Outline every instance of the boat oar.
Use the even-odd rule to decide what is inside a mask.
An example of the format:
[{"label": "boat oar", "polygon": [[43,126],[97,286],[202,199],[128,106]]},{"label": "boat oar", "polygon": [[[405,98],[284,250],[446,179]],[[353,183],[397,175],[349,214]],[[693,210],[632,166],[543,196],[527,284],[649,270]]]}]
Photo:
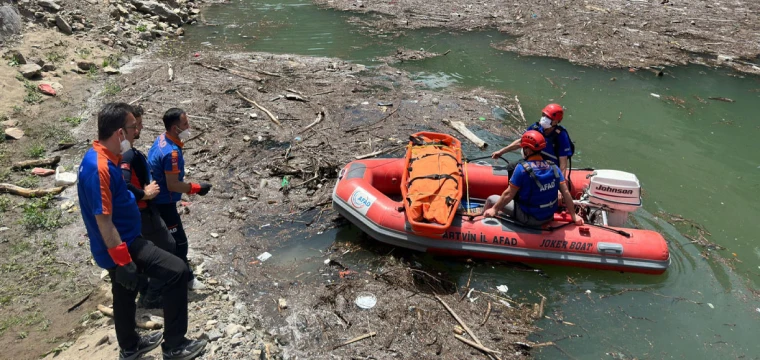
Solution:
[{"label": "boat oar", "polygon": [[595,227],[609,231],[616,233],[623,236],[627,238],[631,238],[631,234],[627,232],[600,225],[598,225],[590,223],[585,223],[585,225],[587,225]]},{"label": "boat oar", "polygon": [[[493,157],[490,155],[487,156],[480,157],[469,159],[471,158],[467,158],[466,161],[468,162],[472,162],[477,160],[490,159]],[[506,162],[507,164],[511,164],[510,163],[507,159],[502,156],[499,156],[499,158]]]}]

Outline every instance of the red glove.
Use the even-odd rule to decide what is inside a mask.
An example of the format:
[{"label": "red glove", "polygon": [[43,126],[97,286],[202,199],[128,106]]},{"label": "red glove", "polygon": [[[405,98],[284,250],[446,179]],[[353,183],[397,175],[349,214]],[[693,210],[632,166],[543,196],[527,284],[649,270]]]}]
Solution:
[{"label": "red glove", "polygon": [[132,262],[131,256],[128,250],[127,243],[122,243],[115,247],[108,249],[108,252],[114,262],[119,266],[123,266],[128,264]]},{"label": "red glove", "polygon": [[197,194],[199,191],[200,193],[201,188],[200,184],[196,183],[190,183],[191,188],[188,194]]}]

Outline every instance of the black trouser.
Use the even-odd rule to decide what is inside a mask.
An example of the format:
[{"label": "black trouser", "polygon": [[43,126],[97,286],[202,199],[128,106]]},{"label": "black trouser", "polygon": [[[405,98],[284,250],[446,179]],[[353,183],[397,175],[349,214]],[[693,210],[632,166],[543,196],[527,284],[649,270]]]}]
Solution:
[{"label": "black trouser", "polygon": [[[129,252],[135,265],[142,274],[146,274],[152,279],[156,279],[165,284],[163,288],[164,344],[165,348],[174,348],[182,344],[185,339],[188,323],[188,310],[187,283],[189,276],[189,271],[186,265],[178,257],[159,248],[142,237],[138,237],[129,245]],[[129,290],[115,281],[115,267],[109,270],[112,281],[114,319],[117,338],[119,345],[122,349],[131,349],[135,347],[140,339],[136,331],[136,308],[135,299],[137,295],[137,290]]]},{"label": "black trouser", "polygon": [[[142,228],[141,233],[143,238],[150,241],[159,248],[172,254],[176,253],[176,245],[174,240],[158,211],[154,206],[150,206],[141,210],[141,216]],[[158,279],[149,280],[146,275],[146,280],[147,284],[143,287],[145,290],[140,292],[149,299],[156,299],[160,296],[163,285],[164,286],[163,282]]]},{"label": "black trouser", "polygon": [[[174,254],[181,258],[189,267],[189,263],[187,258],[189,246],[187,237],[179,214],[177,210],[176,203],[170,203],[168,204],[154,204],[172,236],[175,241],[176,247]],[[194,277],[191,270],[188,281],[192,280]]]}]

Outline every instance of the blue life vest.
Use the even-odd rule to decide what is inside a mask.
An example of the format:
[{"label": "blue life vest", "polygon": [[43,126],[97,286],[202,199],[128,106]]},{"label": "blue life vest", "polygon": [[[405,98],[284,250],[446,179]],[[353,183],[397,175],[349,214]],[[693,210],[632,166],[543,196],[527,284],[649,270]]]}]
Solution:
[{"label": "blue life vest", "polygon": [[558,197],[559,185],[564,181],[564,177],[554,163],[544,160],[549,167],[536,171],[527,161],[520,161],[519,165],[530,180],[525,179],[521,184],[516,184],[519,188],[515,201],[522,211],[538,220],[545,220],[551,218],[558,208]]}]

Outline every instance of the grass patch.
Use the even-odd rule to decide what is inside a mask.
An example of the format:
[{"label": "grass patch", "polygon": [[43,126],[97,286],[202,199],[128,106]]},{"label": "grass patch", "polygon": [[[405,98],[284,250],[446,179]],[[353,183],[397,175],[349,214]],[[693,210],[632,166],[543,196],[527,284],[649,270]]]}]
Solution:
[{"label": "grass patch", "polygon": [[3,213],[9,210],[12,206],[12,202],[10,198],[6,196],[0,196],[0,213]]},{"label": "grass patch", "polygon": [[136,29],[139,32],[143,32],[147,31],[147,26],[145,24],[141,24],[137,26]]},{"label": "grass patch", "polygon": [[77,126],[81,124],[85,119],[82,117],[65,117],[64,116],[63,121],[71,125],[72,126]]},{"label": "grass patch", "polygon": [[61,227],[65,225],[62,219],[62,213],[60,209],[51,206],[50,203],[52,199],[52,196],[46,196],[41,198],[35,199],[23,205],[23,217],[21,222],[28,231],[39,230],[53,230]]},{"label": "grass patch", "polygon": [[33,158],[40,158],[44,156],[46,151],[44,146],[40,143],[36,143],[31,146],[28,150],[28,155]]},{"label": "grass patch", "polygon": [[75,52],[79,57],[83,59],[87,59],[91,54],[91,50],[86,48],[79,48],[81,49],[77,49]]},{"label": "grass patch", "polygon": [[117,94],[122,90],[120,86],[116,82],[110,81],[109,81],[105,83],[104,87],[103,94],[107,96],[112,96]]},{"label": "grass patch", "polygon": [[20,240],[22,241],[13,242],[10,247],[11,253],[13,255],[18,255],[24,253],[28,251],[32,248],[30,242],[25,240]]},{"label": "grass patch", "polygon": [[8,294],[6,295],[1,295],[0,298],[0,306],[6,306],[10,304],[14,298],[13,295]]},{"label": "grass patch", "polygon": [[9,60],[7,64],[12,67],[16,67],[20,66],[20,60],[15,56],[17,55],[13,55]]},{"label": "grass patch", "polygon": [[39,311],[35,311],[32,313],[19,315],[15,315],[5,319],[0,320],[0,337],[9,329],[21,325],[26,326],[30,326],[38,324],[45,320],[45,317]]},{"label": "grass patch", "polygon": [[92,80],[96,78],[98,74],[98,68],[94,66],[87,71],[87,77]]},{"label": "grass patch", "polygon": [[30,82],[25,80],[24,83],[26,94],[24,98],[24,102],[31,104],[37,104],[42,102],[43,98],[41,94],[37,90],[36,85]]},{"label": "grass patch", "polygon": [[70,132],[69,128],[61,125],[51,125],[53,126],[36,127],[29,130],[30,134],[29,135],[37,139],[50,140],[55,140],[56,143],[70,142],[74,142],[74,139]]},{"label": "grass patch", "polygon": [[12,108],[13,113],[16,115],[22,114],[24,110],[23,106],[19,105],[13,105]]},{"label": "grass patch", "polygon": [[[0,168],[0,181],[6,181],[10,179],[11,171],[9,168]],[[4,152],[0,151],[0,160],[4,160],[5,154]]]},{"label": "grass patch", "polygon": [[63,61],[65,58],[63,55],[55,51],[50,51],[52,52],[49,52],[45,55],[47,60],[50,62],[55,64]]},{"label": "grass patch", "polygon": [[21,187],[28,188],[36,188],[39,186],[40,178],[36,176],[32,175],[26,176],[28,177],[23,178],[16,183],[16,185]]}]

